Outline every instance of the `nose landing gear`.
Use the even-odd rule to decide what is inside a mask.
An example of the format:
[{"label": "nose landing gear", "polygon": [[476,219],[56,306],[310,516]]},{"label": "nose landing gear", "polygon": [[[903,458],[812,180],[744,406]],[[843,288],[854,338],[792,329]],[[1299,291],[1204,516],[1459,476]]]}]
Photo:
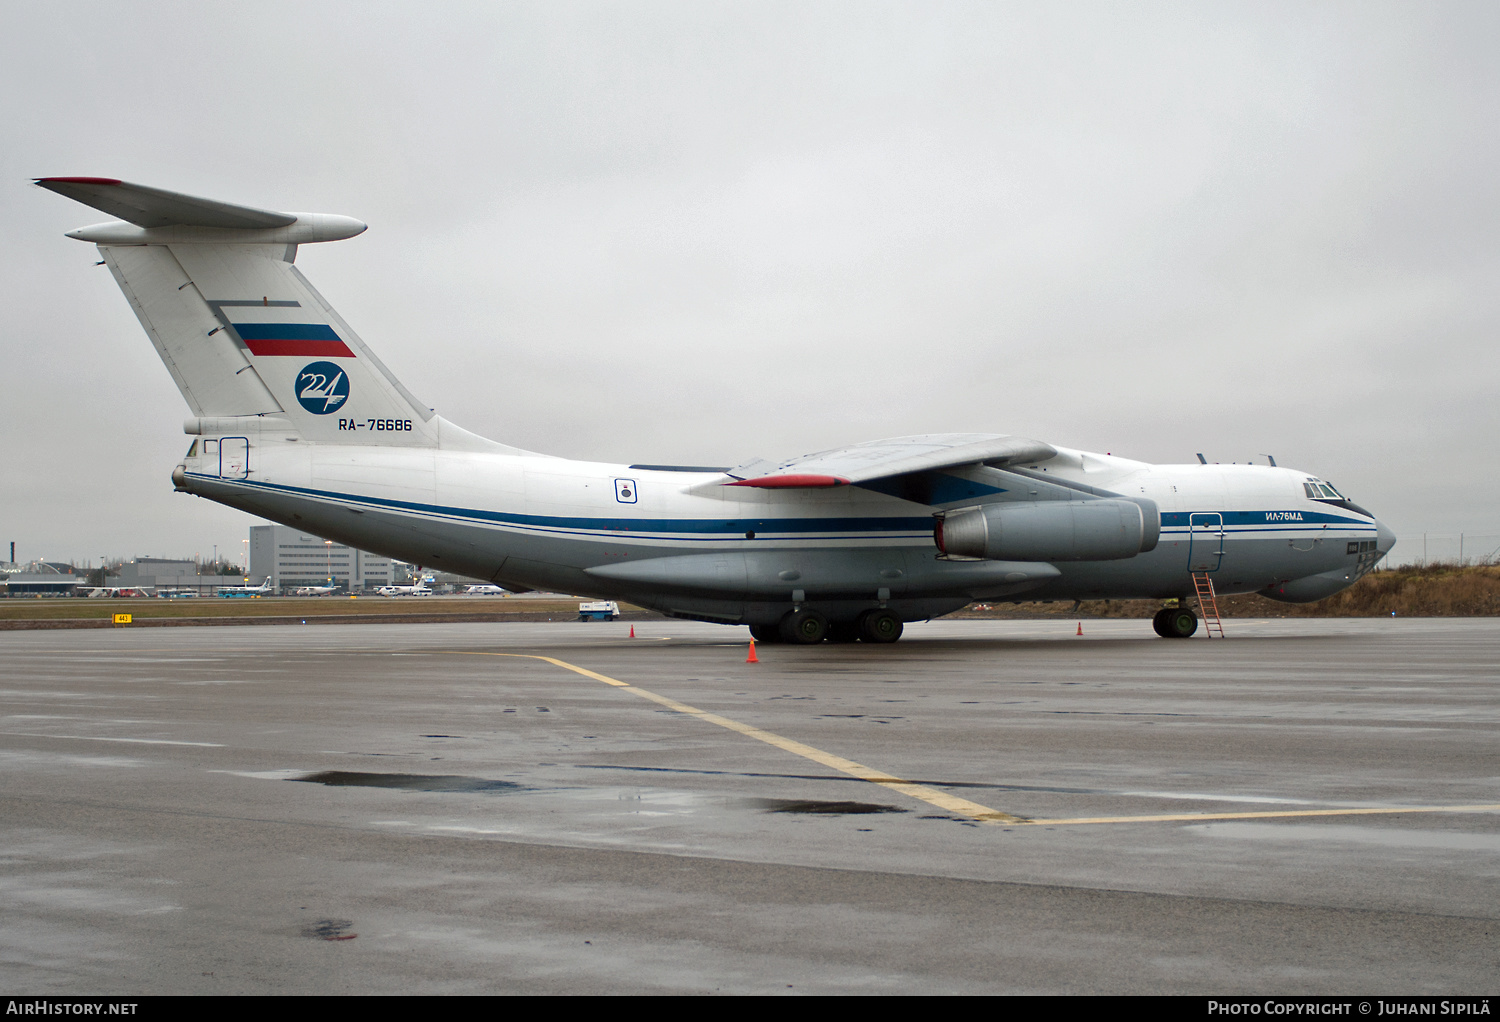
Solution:
[{"label": "nose landing gear", "polygon": [[1188,638],[1196,632],[1199,624],[1197,615],[1191,610],[1185,607],[1169,607],[1158,611],[1153,619],[1153,627],[1157,634],[1164,638]]}]

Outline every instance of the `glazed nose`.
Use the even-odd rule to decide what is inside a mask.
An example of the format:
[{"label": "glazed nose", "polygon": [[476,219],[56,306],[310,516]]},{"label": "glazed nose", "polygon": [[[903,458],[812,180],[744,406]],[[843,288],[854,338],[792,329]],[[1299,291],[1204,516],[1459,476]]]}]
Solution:
[{"label": "glazed nose", "polygon": [[1376,522],[1377,528],[1377,550],[1383,555],[1388,553],[1396,543],[1396,536],[1392,530],[1377,518]]}]

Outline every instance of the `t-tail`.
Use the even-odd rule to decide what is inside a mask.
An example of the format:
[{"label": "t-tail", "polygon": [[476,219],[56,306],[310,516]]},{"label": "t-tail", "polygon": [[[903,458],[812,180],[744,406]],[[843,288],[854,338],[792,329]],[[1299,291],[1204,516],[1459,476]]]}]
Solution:
[{"label": "t-tail", "polygon": [[309,441],[416,447],[491,447],[490,443],[446,423],[414,397],[388,370],[294,265],[299,245],[350,238],[366,230],[366,224],[346,216],[276,212],[199,198],[106,178],[58,177],[35,179],[40,186],[123,219],[68,232],[69,237],[94,243],[193,412],[185,427],[187,433],[207,435],[281,433]]}]

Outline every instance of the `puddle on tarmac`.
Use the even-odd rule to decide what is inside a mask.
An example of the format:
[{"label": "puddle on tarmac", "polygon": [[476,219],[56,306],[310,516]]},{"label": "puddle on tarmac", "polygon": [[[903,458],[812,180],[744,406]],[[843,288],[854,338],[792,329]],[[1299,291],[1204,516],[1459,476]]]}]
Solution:
[{"label": "puddle on tarmac", "polygon": [[820,815],[852,815],[886,813],[903,813],[907,810],[894,806],[853,801],[790,800],[757,798],[749,800],[751,805],[766,812]]},{"label": "puddle on tarmac", "polygon": [[457,775],[431,775],[342,771],[324,771],[287,779],[296,781],[315,783],[331,786],[369,787],[427,792],[463,792],[502,793],[523,790],[523,785],[512,782]]},{"label": "puddle on tarmac", "polygon": [[358,935],[346,932],[353,926],[352,920],[324,919],[303,928],[302,934],[306,937],[328,941],[341,941],[355,939]]}]

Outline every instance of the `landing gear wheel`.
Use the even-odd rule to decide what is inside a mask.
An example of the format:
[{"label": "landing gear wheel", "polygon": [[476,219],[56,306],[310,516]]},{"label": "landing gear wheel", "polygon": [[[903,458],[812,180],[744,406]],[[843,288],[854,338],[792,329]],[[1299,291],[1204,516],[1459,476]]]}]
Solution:
[{"label": "landing gear wheel", "polygon": [[849,621],[830,623],[826,641],[837,643],[850,643],[858,641],[860,636],[857,622]]},{"label": "landing gear wheel", "polygon": [[753,624],[748,627],[755,641],[762,643],[777,643],[782,641],[777,624]]},{"label": "landing gear wheel", "polygon": [[1159,616],[1161,624],[1158,630],[1161,635],[1166,638],[1188,638],[1196,632],[1199,623],[1197,615],[1191,610],[1184,608],[1174,608],[1163,611]]},{"label": "landing gear wheel", "polygon": [[858,622],[859,636],[862,641],[873,643],[893,643],[900,638],[904,630],[903,621],[888,610],[873,610],[862,615]]},{"label": "landing gear wheel", "polygon": [[779,634],[782,640],[790,643],[812,645],[823,641],[828,632],[829,625],[826,617],[817,611],[807,610],[795,610],[783,617],[779,626]]},{"label": "landing gear wheel", "polygon": [[1173,608],[1163,608],[1157,611],[1152,621],[1153,628],[1157,635],[1164,638],[1170,637],[1167,627],[1167,616],[1173,612]]}]

